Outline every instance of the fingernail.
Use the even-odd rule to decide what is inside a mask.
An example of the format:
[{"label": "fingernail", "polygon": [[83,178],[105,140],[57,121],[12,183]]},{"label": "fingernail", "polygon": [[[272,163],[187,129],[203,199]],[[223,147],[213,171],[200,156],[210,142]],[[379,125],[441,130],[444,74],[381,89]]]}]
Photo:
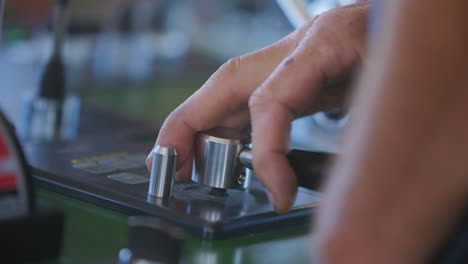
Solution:
[{"label": "fingernail", "polygon": [[154,148],[152,148],[150,152],[148,154],[146,158],[147,161],[151,156],[152,158],[152,154],[154,150]]},{"label": "fingernail", "polygon": [[152,158],[152,154],[154,149],[152,149],[147,156],[145,160],[145,163],[148,170],[150,170],[150,165],[149,167],[148,161]]}]

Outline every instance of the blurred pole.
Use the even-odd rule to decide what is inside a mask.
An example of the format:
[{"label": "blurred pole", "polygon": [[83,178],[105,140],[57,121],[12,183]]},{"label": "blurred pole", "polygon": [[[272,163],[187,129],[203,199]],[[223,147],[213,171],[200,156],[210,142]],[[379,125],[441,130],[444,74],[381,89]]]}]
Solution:
[{"label": "blurred pole", "polygon": [[300,0],[277,0],[277,2],[280,7],[283,11],[294,28],[298,28],[304,24],[311,18],[307,11],[307,5],[304,1]]},{"label": "blurred pole", "polygon": [[61,140],[70,140],[76,138],[78,131],[80,104],[80,98],[67,93],[65,82],[65,65],[63,61],[63,44],[65,37],[69,13],[69,4],[70,0],[55,0],[54,4],[53,31],[53,47],[52,54],[43,72],[38,94],[24,98],[22,106],[20,121],[18,128],[18,133],[22,139],[46,141]]},{"label": "blurred pole", "polygon": [[4,0],[0,0],[0,45],[2,44],[3,40],[3,25],[4,9]]}]

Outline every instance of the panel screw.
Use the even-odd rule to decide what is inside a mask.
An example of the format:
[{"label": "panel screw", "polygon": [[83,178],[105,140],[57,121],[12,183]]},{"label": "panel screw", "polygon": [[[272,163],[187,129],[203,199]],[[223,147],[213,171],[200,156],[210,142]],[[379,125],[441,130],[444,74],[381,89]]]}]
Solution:
[{"label": "panel screw", "polygon": [[244,170],[243,172],[241,172],[237,180],[239,184],[243,185],[244,184],[246,180],[246,175]]}]

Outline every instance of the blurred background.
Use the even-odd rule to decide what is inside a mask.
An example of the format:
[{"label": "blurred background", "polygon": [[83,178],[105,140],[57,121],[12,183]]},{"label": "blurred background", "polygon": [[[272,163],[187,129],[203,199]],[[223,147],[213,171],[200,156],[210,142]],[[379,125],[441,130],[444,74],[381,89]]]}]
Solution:
[{"label": "blurred background", "polygon": [[[161,123],[172,110],[202,85],[205,80],[223,63],[230,58],[258,49],[274,42],[291,32],[294,28],[275,0],[80,0],[71,1],[63,50],[67,94],[79,95],[83,106],[91,104],[141,120],[148,121],[156,125]],[[22,100],[29,95],[36,93],[46,64],[51,56],[53,47],[53,0],[5,0],[2,42],[0,46],[0,105],[13,122],[20,119]],[[353,1],[318,0],[303,2],[305,11],[311,16],[341,4],[346,4]]]}]

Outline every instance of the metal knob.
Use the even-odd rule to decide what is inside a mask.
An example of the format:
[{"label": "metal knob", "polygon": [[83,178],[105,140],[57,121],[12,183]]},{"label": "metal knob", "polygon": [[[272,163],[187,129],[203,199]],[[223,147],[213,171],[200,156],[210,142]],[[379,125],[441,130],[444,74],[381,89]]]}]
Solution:
[{"label": "metal knob", "polygon": [[[246,169],[253,169],[252,160],[253,159],[251,149],[247,146],[248,142],[241,137],[223,134],[210,132],[199,133],[196,143],[194,163],[192,175],[192,180],[198,183],[210,186],[219,189],[226,189],[233,188],[242,189],[248,187],[251,173],[246,173]],[[328,153],[297,150],[290,150],[286,156],[297,177],[297,182],[299,186],[305,187],[311,189],[318,189],[322,181],[325,168],[331,155]]]},{"label": "metal knob", "polygon": [[152,156],[152,163],[149,186],[148,195],[157,197],[162,198],[170,197],[172,193],[172,188],[175,174],[176,166],[176,160],[177,154],[175,148],[171,147],[157,145],[153,151]]},{"label": "metal knob", "polygon": [[196,143],[194,164],[192,176],[192,181],[202,184],[210,186],[214,188],[223,189],[234,188],[243,189],[247,187],[250,181],[246,178],[245,169],[238,161],[239,154],[245,147],[248,142],[240,135],[235,135],[231,134],[229,138],[222,137],[217,132],[211,132],[210,134],[202,133],[198,135]]}]

